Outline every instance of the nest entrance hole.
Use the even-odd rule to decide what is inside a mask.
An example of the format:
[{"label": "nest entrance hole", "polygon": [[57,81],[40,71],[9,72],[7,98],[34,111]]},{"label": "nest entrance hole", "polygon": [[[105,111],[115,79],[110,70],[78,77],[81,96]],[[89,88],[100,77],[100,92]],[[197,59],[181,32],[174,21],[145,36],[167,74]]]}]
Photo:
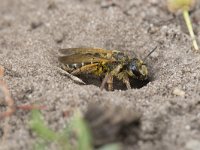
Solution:
[{"label": "nest entrance hole", "polygon": [[[94,85],[98,87],[100,87],[103,80],[103,78],[101,77],[97,77],[93,75],[88,74],[84,75],[86,74],[82,75],[76,76],[85,82],[87,86],[88,85]],[[141,81],[142,80],[134,79],[130,79],[129,78],[130,82],[132,89],[139,89],[147,85],[151,80],[151,78],[149,78],[149,79]],[[121,81],[115,78],[113,80],[113,89],[116,90],[127,90],[126,85]],[[107,91],[107,83],[105,87],[106,89]]]}]

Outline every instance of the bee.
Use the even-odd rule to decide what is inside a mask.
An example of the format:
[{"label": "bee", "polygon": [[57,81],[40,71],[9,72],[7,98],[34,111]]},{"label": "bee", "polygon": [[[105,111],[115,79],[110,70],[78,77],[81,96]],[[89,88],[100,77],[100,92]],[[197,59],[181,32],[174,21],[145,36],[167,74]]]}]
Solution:
[{"label": "bee", "polygon": [[[131,86],[129,80],[130,78],[137,79],[142,81],[148,79],[148,70],[146,65],[141,59],[137,58],[135,54],[133,56],[125,54],[126,53],[116,50],[109,50],[97,48],[68,48],[66,49],[60,49],[59,52],[64,55],[58,57],[59,62],[61,62],[63,66],[62,69],[73,75],[86,74],[92,74],[96,76],[102,77],[104,78],[101,84],[100,88],[101,90],[106,87],[105,86],[107,83],[107,87],[109,91],[113,91],[113,79],[114,77],[121,81],[126,85],[127,89],[131,89]],[[151,51],[149,54],[150,55]]]}]

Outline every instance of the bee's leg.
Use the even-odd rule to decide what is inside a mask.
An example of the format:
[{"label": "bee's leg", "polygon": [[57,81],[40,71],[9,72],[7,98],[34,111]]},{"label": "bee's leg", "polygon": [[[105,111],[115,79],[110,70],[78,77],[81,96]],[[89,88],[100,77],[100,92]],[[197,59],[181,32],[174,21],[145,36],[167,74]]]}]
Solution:
[{"label": "bee's leg", "polygon": [[127,89],[131,89],[131,85],[130,84],[129,79],[126,75],[124,78],[123,76],[123,81],[125,84],[127,88]]},{"label": "bee's leg", "polygon": [[106,86],[105,85],[109,79],[111,75],[110,73],[107,73],[105,77],[102,82],[101,86],[100,87],[101,90],[104,90],[102,89]]},{"label": "bee's leg", "polygon": [[107,74],[106,74],[105,78],[104,78],[102,83],[100,87],[101,90],[104,88],[106,83],[108,84],[108,90],[111,91],[113,90],[113,76],[117,76],[117,74],[121,71],[119,70],[123,67],[121,64],[119,65],[109,73]]},{"label": "bee's leg", "polygon": [[73,70],[71,69],[70,69],[68,65],[61,64],[61,69],[66,70],[64,71],[70,72]]},{"label": "bee's leg", "polygon": [[88,73],[92,72],[96,70],[97,64],[91,64],[83,66],[82,67],[75,70],[71,72],[71,74],[76,75],[82,73]]},{"label": "bee's leg", "polygon": [[64,74],[75,82],[79,83],[80,84],[87,84],[79,78],[75,76],[74,76],[71,74],[67,72],[67,71],[57,67],[56,70],[57,68],[59,72],[63,74]]},{"label": "bee's leg", "polygon": [[113,76],[117,76],[122,68],[123,66],[121,64],[116,67],[116,68],[111,71],[111,73]]},{"label": "bee's leg", "polygon": [[107,81],[108,89],[108,91],[112,91],[113,89],[113,77],[114,76],[110,75]]}]

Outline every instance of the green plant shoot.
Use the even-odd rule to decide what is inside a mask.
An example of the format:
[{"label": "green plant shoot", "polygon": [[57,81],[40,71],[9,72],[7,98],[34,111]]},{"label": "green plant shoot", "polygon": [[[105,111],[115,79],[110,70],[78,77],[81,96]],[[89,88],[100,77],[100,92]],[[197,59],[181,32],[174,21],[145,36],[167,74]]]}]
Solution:
[{"label": "green plant shoot", "polygon": [[196,39],[193,29],[191,21],[189,14],[189,10],[193,7],[196,2],[196,0],[168,0],[168,8],[171,12],[175,12],[179,10],[182,12],[187,27],[192,40],[193,46],[196,51],[199,50],[199,49]]},{"label": "green plant shoot", "polygon": [[[35,146],[34,146],[36,150],[43,150],[47,149],[48,143],[52,143],[53,142],[57,144],[61,150],[90,150],[94,149],[92,143],[92,137],[90,131],[86,122],[79,111],[75,114],[70,123],[70,126],[68,126],[60,132],[56,132],[50,129],[45,123],[41,114],[38,110],[33,110],[31,116],[30,124],[29,124],[31,128],[41,139],[41,140],[37,142]],[[105,145],[96,150],[121,150],[121,145],[116,143],[110,143],[112,144]],[[70,143],[71,139],[75,136],[77,143],[75,144]],[[71,137],[69,136],[74,135]]]}]

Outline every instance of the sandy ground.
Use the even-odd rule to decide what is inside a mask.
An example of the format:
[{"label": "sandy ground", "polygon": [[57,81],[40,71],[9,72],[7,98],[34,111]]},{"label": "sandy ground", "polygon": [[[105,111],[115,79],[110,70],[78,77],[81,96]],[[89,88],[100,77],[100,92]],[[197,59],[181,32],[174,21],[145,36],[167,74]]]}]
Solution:
[{"label": "sandy ground", "polygon": [[[200,76],[200,55],[192,50],[190,39],[181,16],[174,16],[167,11],[164,1],[154,0],[116,0],[114,5],[109,5],[109,1],[87,0],[1,0],[0,7],[0,64],[5,67],[5,75],[4,79],[8,85],[16,104],[31,104],[35,103],[46,106],[48,109],[42,112],[49,126],[53,129],[58,131],[62,129],[68,119],[63,117],[63,111],[73,113],[74,108],[80,108],[80,110],[85,111],[89,103],[94,102],[98,104],[117,106],[121,105],[124,109],[131,109],[142,113],[141,122],[141,136],[136,142],[125,145],[124,149],[153,150],[173,150],[177,149],[188,150],[197,150],[200,146]],[[95,47],[99,47],[107,49],[132,50],[142,58],[148,54],[155,46],[158,46],[157,50],[146,60],[150,73],[151,81],[145,86],[139,89],[107,91],[100,91],[99,87],[94,85],[80,85],[75,83],[56,69],[59,65],[57,58],[59,48],[80,47],[80,46]],[[0,149],[5,150],[32,149],[35,137],[30,131],[28,124],[30,117],[30,112],[19,110],[9,118],[9,132],[7,133],[5,141],[0,143]],[[191,14],[194,22],[194,28],[197,35],[200,33],[200,28],[198,28],[200,21],[199,3]],[[3,137],[4,120],[0,123],[0,136]],[[196,38],[200,41],[199,36]]]}]

